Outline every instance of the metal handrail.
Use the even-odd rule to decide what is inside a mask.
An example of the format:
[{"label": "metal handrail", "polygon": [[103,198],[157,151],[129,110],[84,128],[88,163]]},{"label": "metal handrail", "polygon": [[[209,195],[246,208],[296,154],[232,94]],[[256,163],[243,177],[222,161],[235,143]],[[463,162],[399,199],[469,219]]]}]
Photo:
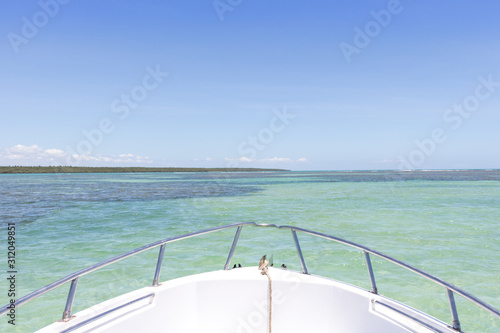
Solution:
[{"label": "metal handrail", "polygon": [[[76,288],[76,282],[74,283],[80,277],[127,258],[156,247],[169,243],[214,232],[242,225],[252,224],[255,225],[255,222],[241,222],[239,223],[231,224],[190,233],[161,240],[135,249],[88,267],[75,272],[42,288],[35,291],[15,301],[16,308],[53,290],[71,281]],[[10,304],[7,304],[0,309],[0,317],[10,310]],[[74,297],[74,288],[71,287],[68,299],[67,304],[72,304],[72,300],[71,297]],[[66,313],[66,309],[62,319],[66,320],[70,317],[71,313]]]},{"label": "metal handrail", "polygon": [[[165,248],[165,244],[193,237],[195,237],[231,228],[237,228],[235,236],[225,264],[224,269],[228,270],[243,226],[248,225],[256,227],[271,227],[281,229],[290,229],[293,237],[303,274],[309,274],[307,269],[297,235],[297,231],[306,234],[343,244],[360,250],[364,252],[372,288],[371,293],[378,294],[375,278],[370,258],[370,253],[426,278],[431,281],[446,288],[450,305],[453,323],[452,326],[456,331],[461,331],[460,323],[458,317],[458,312],[455,303],[453,294],[455,293],[493,314],[500,319],[500,311],[461,289],[419,269],[405,263],[401,261],[359,244],[326,234],[302,228],[290,226],[281,226],[273,224],[258,224],[254,222],[241,222],[232,224],[216,227],[173,237],[168,238],[143,246],[73,273],[63,278],[25,296],[17,300],[15,303],[16,308],[34,299],[71,281],[71,285],[63,315],[63,320],[67,321],[71,319],[71,310],[76,291],[77,282],[80,277],[109,265],[153,248],[160,246],[157,264],[153,281],[153,286],[159,286],[159,277]],[[0,308],[0,317],[11,310],[11,305],[8,304]]]},{"label": "metal handrail", "polygon": [[104,312],[96,315],[81,322],[62,331],[59,333],[67,333],[78,329],[101,318],[111,314],[128,306],[132,305],[145,299],[151,298],[155,298],[155,293],[150,293],[137,298],[115,307]]},{"label": "metal handrail", "polygon": [[281,226],[278,228],[286,228],[295,230],[318,237],[331,240],[340,243],[347,245],[372,254],[384,259],[406,269],[424,277],[429,280],[446,288],[446,289],[456,293],[500,318],[500,311],[463,290],[443,280],[421,270],[389,256],[359,244],[336,237],[302,228],[287,226]]}]

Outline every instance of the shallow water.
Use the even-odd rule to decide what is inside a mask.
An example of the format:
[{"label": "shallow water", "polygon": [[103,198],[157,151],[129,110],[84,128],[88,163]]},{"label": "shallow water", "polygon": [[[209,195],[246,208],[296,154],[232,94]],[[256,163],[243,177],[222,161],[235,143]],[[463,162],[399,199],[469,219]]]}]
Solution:
[{"label": "shallow water", "polygon": [[[6,236],[6,223],[16,223],[16,290],[18,296],[27,294],[74,271],[148,243],[196,230],[242,221],[300,226],[357,242],[399,259],[452,283],[500,309],[500,171],[466,171],[386,172],[272,172],[246,173],[189,173],[0,175],[1,224]],[[158,251],[155,249],[81,278],[73,312],[118,294],[151,284]],[[449,308],[444,289],[377,258],[372,258],[379,292],[427,311],[445,321],[450,322]],[[163,280],[223,267],[235,230],[227,230],[211,236],[205,236],[167,245],[162,276]],[[369,281],[363,254],[356,250],[309,236],[298,234],[309,272],[343,280],[369,289]],[[289,269],[301,270],[290,233],[271,229],[244,228],[233,261],[244,266],[256,265],[262,254],[273,254],[275,264],[286,263]],[[0,330],[10,332],[31,332],[42,325],[58,320],[63,310],[67,291],[65,286],[17,309],[16,326],[8,325],[6,317],[0,318]],[[500,320],[456,297],[463,330],[470,332],[499,332]],[[8,303],[6,278],[0,284],[1,304]]]}]

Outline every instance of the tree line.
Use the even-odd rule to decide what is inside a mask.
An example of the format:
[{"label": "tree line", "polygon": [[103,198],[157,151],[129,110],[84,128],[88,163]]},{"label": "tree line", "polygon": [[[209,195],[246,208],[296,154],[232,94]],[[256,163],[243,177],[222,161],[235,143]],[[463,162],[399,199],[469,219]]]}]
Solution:
[{"label": "tree line", "polygon": [[0,174],[15,174],[38,173],[130,173],[153,172],[241,172],[264,171],[290,171],[283,169],[273,169],[251,168],[200,168],[178,167],[89,167],[67,166],[0,166]]}]

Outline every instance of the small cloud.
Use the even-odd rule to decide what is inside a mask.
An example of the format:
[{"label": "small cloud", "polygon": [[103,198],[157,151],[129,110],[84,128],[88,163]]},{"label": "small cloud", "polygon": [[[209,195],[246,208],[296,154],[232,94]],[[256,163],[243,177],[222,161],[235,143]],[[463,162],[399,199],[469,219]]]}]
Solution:
[{"label": "small cloud", "polygon": [[26,155],[38,153],[43,151],[43,149],[36,145],[27,146],[21,145],[16,145],[16,146],[9,148],[6,149],[6,152],[12,154],[17,154]]},{"label": "small cloud", "polygon": [[62,157],[66,155],[66,152],[62,151],[64,150],[56,149],[47,149],[44,151],[47,155],[57,157]]},{"label": "small cloud", "polygon": [[261,159],[251,159],[247,157],[243,156],[239,158],[225,158],[226,163],[227,162],[233,162],[250,163],[254,162],[269,163],[282,163],[293,162],[292,158],[284,157],[263,158]]},{"label": "small cloud", "polygon": [[298,159],[297,158],[297,162],[304,163],[309,161],[305,158],[303,157]]},{"label": "small cloud", "polygon": [[132,154],[106,155],[73,154],[69,160],[70,160],[72,166],[75,163],[81,164],[83,162],[92,162],[89,164],[96,165],[102,165],[102,161],[103,162],[114,165],[119,164],[130,164],[134,165],[139,164],[151,164],[153,161],[148,158],[150,157],[135,156]]},{"label": "small cloud", "polygon": [[37,145],[26,146],[24,145],[17,145],[10,148],[0,149],[0,165],[45,165],[78,165],[99,166],[129,164],[135,165],[140,164],[151,164],[152,162],[149,157],[135,156],[133,154],[105,155],[77,154],[71,154],[63,150],[54,148],[44,149]]},{"label": "small cloud", "polygon": [[291,160],[290,158],[276,157],[272,158],[268,158],[258,160],[261,162],[275,163],[286,162],[290,162]]},{"label": "small cloud", "polygon": [[224,160],[227,162],[242,162],[246,163],[253,162],[256,160],[248,158],[243,156],[244,157],[236,158],[225,158]]}]

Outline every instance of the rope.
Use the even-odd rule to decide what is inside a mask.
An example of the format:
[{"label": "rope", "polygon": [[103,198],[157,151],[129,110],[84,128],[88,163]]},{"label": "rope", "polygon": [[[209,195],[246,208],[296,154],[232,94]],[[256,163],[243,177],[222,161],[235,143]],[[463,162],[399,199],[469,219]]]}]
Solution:
[{"label": "rope", "polygon": [[269,283],[269,324],[268,322],[269,331],[267,332],[271,333],[272,331],[272,327],[271,323],[272,319],[272,282],[268,269],[269,262],[266,260],[266,256],[264,255],[261,260],[259,264],[259,269],[261,270],[261,274],[267,276]]}]

